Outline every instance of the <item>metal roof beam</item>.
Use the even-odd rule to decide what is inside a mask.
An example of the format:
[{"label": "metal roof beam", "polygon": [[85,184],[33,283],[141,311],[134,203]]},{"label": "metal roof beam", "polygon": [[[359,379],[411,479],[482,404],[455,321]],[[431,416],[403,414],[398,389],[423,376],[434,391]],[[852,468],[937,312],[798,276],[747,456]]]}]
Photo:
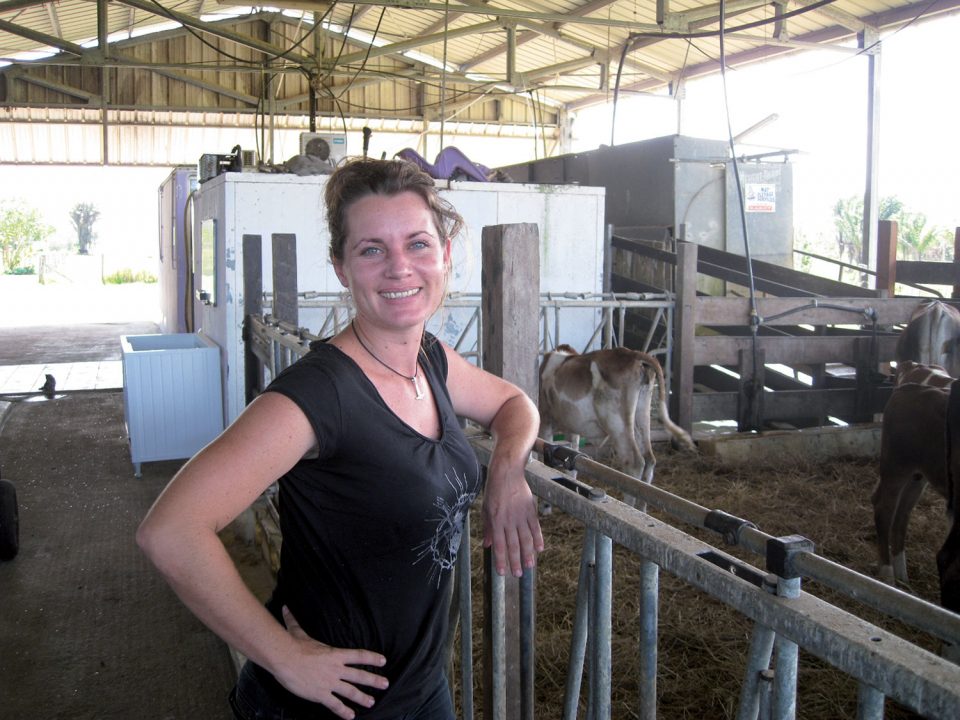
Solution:
[{"label": "metal roof beam", "polygon": [[[811,11],[831,19],[838,24],[856,33],[862,32],[867,29],[876,29],[857,17],[831,5],[824,5]],[[795,4],[800,7],[808,7],[819,0],[794,0]]]},{"label": "metal roof beam", "polygon": [[654,24],[604,18],[598,18],[543,11],[531,11],[500,7],[484,3],[471,2],[460,5],[404,0],[353,0],[353,4],[384,6],[390,8],[408,9],[413,8],[423,11],[446,12],[462,14],[476,14],[506,18],[512,18],[518,21],[538,21],[551,23],[596,25],[603,27],[619,28],[634,32],[658,32],[662,29]]},{"label": "metal roof beam", "polygon": [[[341,56],[338,64],[346,65],[369,58],[398,54],[420,47],[442,41],[445,37],[449,39],[482,32],[499,28],[500,24],[496,19],[473,25],[454,29],[378,47],[372,47],[369,52],[365,50]],[[333,59],[324,61],[323,65],[326,69],[332,66]],[[352,41],[369,45],[369,43],[350,37]]]},{"label": "metal roof beam", "polygon": [[89,103],[99,102],[100,98],[99,94],[93,93],[68,85],[48,80],[44,78],[31,76],[22,66],[8,70],[6,74],[6,78],[18,80],[74,97],[79,98]]},{"label": "metal roof beam", "polygon": [[56,10],[56,6],[52,3],[47,3],[44,7],[53,32],[57,37],[62,38],[63,34],[58,15]]},{"label": "metal roof beam", "polygon": [[0,30],[32,40],[44,46],[49,46],[70,53],[79,57],[87,54],[87,50],[81,46],[51,35],[30,29],[4,20],[0,20]]},{"label": "metal roof beam", "polygon": [[234,90],[218,84],[207,82],[177,71],[158,68],[151,68],[151,71],[159,75],[182,82],[189,85],[237,100],[253,107],[259,106],[259,98],[243,93]]},{"label": "metal roof beam", "polygon": [[168,9],[160,10],[160,6],[145,0],[115,0],[115,2],[137,8],[157,16],[176,21],[183,25],[238,44],[245,47],[258,51],[268,56],[277,57],[283,56],[292,62],[303,65],[309,66],[314,64],[313,59],[307,56],[289,52],[285,49],[255,38],[225,29],[218,25],[202,21],[192,16]]}]

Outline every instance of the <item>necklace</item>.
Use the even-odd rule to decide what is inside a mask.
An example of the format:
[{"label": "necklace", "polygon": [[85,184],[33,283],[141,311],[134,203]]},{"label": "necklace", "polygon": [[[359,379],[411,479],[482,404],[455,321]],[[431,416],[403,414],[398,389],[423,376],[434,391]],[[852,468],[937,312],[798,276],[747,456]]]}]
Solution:
[{"label": "necklace", "polygon": [[351,328],[357,340],[363,349],[374,359],[380,364],[395,374],[403,378],[412,382],[415,389],[415,400],[422,400],[425,396],[419,384],[419,361],[415,368],[415,372],[413,376],[408,376],[398,371],[380,359],[363,341],[353,321],[351,321]]}]

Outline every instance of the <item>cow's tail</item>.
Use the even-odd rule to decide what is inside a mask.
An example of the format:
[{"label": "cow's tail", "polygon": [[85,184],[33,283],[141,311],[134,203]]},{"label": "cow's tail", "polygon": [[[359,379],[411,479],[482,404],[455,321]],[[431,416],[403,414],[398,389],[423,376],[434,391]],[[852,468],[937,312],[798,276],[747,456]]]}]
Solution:
[{"label": "cow's tail", "polygon": [[659,390],[659,409],[661,422],[678,444],[691,451],[697,452],[697,448],[689,433],[671,420],[667,405],[667,390],[662,367],[655,357],[649,355],[651,365],[656,375],[656,379]]}]

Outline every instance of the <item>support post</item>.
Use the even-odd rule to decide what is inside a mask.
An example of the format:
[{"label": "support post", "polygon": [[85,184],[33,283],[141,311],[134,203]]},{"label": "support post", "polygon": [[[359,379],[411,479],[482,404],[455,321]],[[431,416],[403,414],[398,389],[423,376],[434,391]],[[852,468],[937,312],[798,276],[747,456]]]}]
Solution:
[{"label": "support post", "polygon": [[896,221],[886,220],[881,220],[878,224],[877,277],[877,290],[886,290],[889,297],[895,297],[897,242],[898,244],[898,225]]},{"label": "support post", "polygon": [[297,295],[297,263],[296,234],[274,233],[272,237],[273,276],[273,299],[272,314],[274,318],[289,324],[295,327],[299,326]]},{"label": "support post", "polygon": [[738,430],[742,432],[762,429],[764,417],[763,406],[765,375],[765,352],[762,348],[758,348],[755,353],[751,350],[741,350],[739,354],[739,364],[738,371],[740,376],[737,407]]},{"label": "support post", "polygon": [[[484,369],[517,385],[533,399],[537,397],[537,370],[539,327],[540,245],[537,225],[524,223],[483,227],[482,235],[482,326],[483,350],[481,361]],[[503,665],[495,668],[489,650],[498,639],[491,636],[493,629],[488,621],[484,621],[484,717],[493,720],[521,717],[521,675],[532,676],[534,652],[525,653],[526,669],[521,668],[519,586],[517,578],[504,577],[504,644]],[[492,553],[488,549],[484,559],[485,587],[490,588],[499,584],[493,565]],[[494,696],[495,683],[504,690],[505,702]],[[490,602],[490,593],[485,591],[485,604]]]},{"label": "support post", "polygon": [[674,320],[673,383],[670,412],[676,423],[689,432],[692,431],[693,417],[693,386],[695,351],[695,313],[697,270],[697,244],[678,240],[677,245],[676,287]]},{"label": "support post", "polygon": [[250,316],[262,316],[263,305],[262,298],[262,236],[253,234],[243,234],[242,239],[243,265],[243,292],[244,322],[243,326],[244,356],[245,400],[248,405],[262,390],[262,372],[259,361],[252,348],[253,339],[250,330]]},{"label": "support post", "polygon": [[[879,209],[878,182],[879,155],[880,71],[880,46],[878,30],[868,29],[858,33],[858,46],[865,51],[868,62],[866,135],[867,138],[865,190],[864,194],[861,262],[869,269],[876,267],[877,255],[877,240]],[[869,276],[864,275],[864,287],[869,287]]]}]

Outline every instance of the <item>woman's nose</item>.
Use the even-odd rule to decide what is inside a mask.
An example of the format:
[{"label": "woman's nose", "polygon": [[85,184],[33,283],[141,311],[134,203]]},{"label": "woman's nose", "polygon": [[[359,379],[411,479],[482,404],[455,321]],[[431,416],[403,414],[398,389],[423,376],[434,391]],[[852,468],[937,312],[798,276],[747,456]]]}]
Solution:
[{"label": "woman's nose", "polygon": [[403,252],[389,252],[386,265],[387,273],[391,276],[402,276],[408,274],[410,270],[410,264],[409,260]]}]

